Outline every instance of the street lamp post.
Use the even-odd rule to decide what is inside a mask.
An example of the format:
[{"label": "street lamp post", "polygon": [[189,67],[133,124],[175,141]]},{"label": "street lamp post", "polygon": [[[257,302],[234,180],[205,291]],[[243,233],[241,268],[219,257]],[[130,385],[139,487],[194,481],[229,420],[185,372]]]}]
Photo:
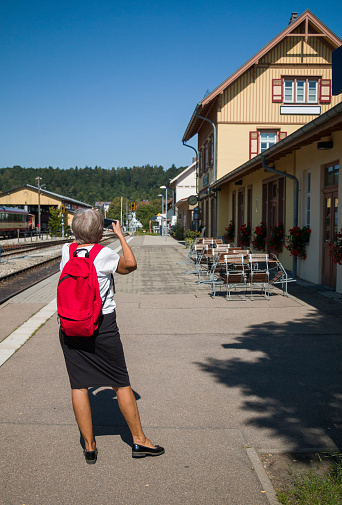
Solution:
[{"label": "street lamp post", "polygon": [[162,216],[164,208],[164,198],[163,194],[159,194],[158,196],[162,198],[161,216],[161,225],[162,231],[161,235],[163,236],[164,231],[163,230],[163,218]]},{"label": "street lamp post", "polygon": [[160,189],[164,189],[166,190],[165,199],[165,242],[167,242],[167,186],[160,186]]},{"label": "street lamp post", "polygon": [[40,180],[43,179],[39,176],[35,178],[38,182],[38,229],[39,227],[38,233],[40,238],[41,228],[41,220],[40,203],[40,190],[41,186],[40,185]]}]

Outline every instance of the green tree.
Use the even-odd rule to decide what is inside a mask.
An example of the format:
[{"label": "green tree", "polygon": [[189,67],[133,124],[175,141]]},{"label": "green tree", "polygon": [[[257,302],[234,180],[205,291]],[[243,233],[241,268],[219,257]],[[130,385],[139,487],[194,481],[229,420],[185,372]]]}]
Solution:
[{"label": "green tree", "polygon": [[54,232],[59,231],[62,229],[62,217],[58,208],[54,207],[49,207],[50,218],[49,219],[48,224],[50,232]]},{"label": "green tree", "polygon": [[161,211],[160,200],[155,200],[148,203],[143,203],[138,206],[136,213],[137,218],[142,224],[144,229],[149,229],[149,220],[153,217],[155,216]]},{"label": "green tree", "polygon": [[[121,218],[121,198],[122,197],[118,196],[113,199],[113,200],[110,205],[107,214],[107,218],[120,220]],[[127,198],[123,198],[122,204],[122,208],[123,216],[126,212],[126,201],[128,204],[128,211],[129,209],[129,203]]]}]

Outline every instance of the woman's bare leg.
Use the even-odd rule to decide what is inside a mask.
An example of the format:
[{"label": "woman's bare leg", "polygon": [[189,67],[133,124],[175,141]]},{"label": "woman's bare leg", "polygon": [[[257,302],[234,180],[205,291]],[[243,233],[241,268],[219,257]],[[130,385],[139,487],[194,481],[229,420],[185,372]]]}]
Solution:
[{"label": "woman's bare leg", "polygon": [[156,448],[151,442],[145,435],[142,428],[137,404],[134,394],[130,386],[126,387],[113,388],[117,394],[118,404],[121,411],[127,423],[132,435],[133,443],[145,446],[145,447]]},{"label": "woman's bare leg", "polygon": [[91,410],[90,405],[88,393],[88,389],[72,389],[72,403],[75,416],[78,425],[84,439],[86,451],[94,451],[96,447],[93,435],[93,430]]}]

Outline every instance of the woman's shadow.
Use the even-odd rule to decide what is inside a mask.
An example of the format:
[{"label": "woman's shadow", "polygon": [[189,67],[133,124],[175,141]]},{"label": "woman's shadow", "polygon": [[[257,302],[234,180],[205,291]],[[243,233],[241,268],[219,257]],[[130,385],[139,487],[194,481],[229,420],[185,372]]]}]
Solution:
[{"label": "woman's shadow", "polygon": [[[88,392],[92,415],[94,438],[97,436],[116,435],[120,435],[121,439],[130,446],[134,443],[129,429],[119,407],[116,394],[114,390],[110,388],[94,387],[90,387]],[[82,435],[80,435],[80,443],[84,450],[84,443]],[[137,401],[141,398],[139,394],[134,391],[134,394]]]}]

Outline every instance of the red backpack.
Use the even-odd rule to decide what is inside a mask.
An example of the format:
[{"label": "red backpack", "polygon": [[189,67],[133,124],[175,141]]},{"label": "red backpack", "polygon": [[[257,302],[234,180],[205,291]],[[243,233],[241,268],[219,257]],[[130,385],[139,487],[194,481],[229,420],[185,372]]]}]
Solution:
[{"label": "red backpack", "polygon": [[78,257],[77,254],[81,249],[77,249],[77,243],[71,243],[69,250],[69,261],[65,264],[60,277],[57,289],[57,310],[63,332],[69,336],[90,337],[98,327],[101,314],[102,314],[102,302],[97,274],[94,264],[94,259],[103,247],[97,244],[92,247],[90,251],[87,250],[85,257]]}]

